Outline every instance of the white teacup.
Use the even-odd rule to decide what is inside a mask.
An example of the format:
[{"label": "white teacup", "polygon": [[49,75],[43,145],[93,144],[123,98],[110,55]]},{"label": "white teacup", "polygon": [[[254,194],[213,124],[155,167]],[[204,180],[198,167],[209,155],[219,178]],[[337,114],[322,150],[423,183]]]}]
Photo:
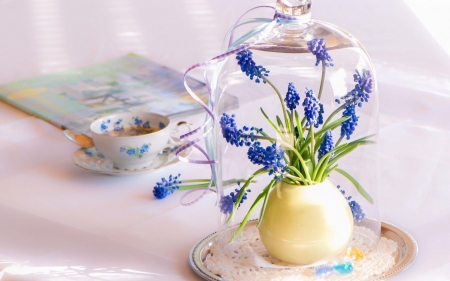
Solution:
[{"label": "white teacup", "polygon": [[143,112],[127,112],[108,115],[100,118],[93,122],[90,127],[94,143],[99,152],[100,152],[113,162],[115,168],[123,170],[133,170],[147,168],[161,151],[169,146],[173,147],[174,143],[170,136],[170,119],[159,114]]}]

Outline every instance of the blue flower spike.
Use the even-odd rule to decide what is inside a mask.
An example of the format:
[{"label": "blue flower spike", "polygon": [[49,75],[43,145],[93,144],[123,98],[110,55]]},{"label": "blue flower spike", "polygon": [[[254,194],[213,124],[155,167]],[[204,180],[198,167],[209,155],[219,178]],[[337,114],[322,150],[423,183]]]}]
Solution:
[{"label": "blue flower spike", "polygon": [[155,188],[154,186],[153,192],[154,196],[158,199],[163,199],[174,192],[175,190],[179,189],[178,183],[179,185],[183,182],[178,178],[182,175],[181,174],[176,175],[178,176],[174,176],[170,175],[167,181],[165,178],[161,178],[161,182],[157,182]]},{"label": "blue flower spike", "polygon": [[219,122],[220,124],[223,137],[225,138],[227,142],[238,147],[243,146],[251,146],[256,140],[255,136],[262,133],[264,129],[253,127],[250,128],[245,125],[242,129],[238,129],[236,123],[234,114],[231,116],[224,112]]},{"label": "blue flower spike", "polygon": [[263,165],[265,170],[269,170],[269,175],[275,174],[274,179],[280,180],[284,177],[283,173],[288,171],[287,166],[284,161],[283,158],[284,151],[281,146],[277,147],[275,142],[265,148],[261,147],[260,142],[256,141],[249,149],[247,153],[248,157],[253,164],[259,165]]},{"label": "blue flower spike", "polygon": [[322,266],[316,267],[315,271],[315,275],[318,277],[323,278],[331,277],[329,276],[333,275],[334,269],[333,267],[326,265]]},{"label": "blue flower spike", "polygon": [[229,143],[232,145],[236,145],[237,147],[245,145],[244,144],[244,140],[241,139],[241,135],[243,134],[243,130],[237,128],[237,127],[234,114],[230,116],[228,114],[224,113],[223,114],[220,120],[220,124],[222,132],[223,137],[226,139],[227,143]]},{"label": "blue flower spike", "polygon": [[230,195],[226,195],[226,196],[221,197],[219,204],[220,211],[225,214],[229,214],[232,212],[234,205],[233,199]]},{"label": "blue flower spike", "polygon": [[341,189],[340,185],[337,185],[337,187],[347,200],[352,213],[352,214],[354,221],[358,222],[362,221],[365,217],[365,213],[363,211],[361,207],[357,202],[353,200],[351,202],[352,196],[345,197],[345,191]]},{"label": "blue flower spike", "polygon": [[[358,70],[355,70],[355,74],[353,76],[356,83],[354,89],[341,98],[345,103],[346,107],[355,106],[362,107],[363,103],[368,101],[372,92],[373,84],[373,80],[371,74],[369,70],[363,69],[362,72],[362,76]],[[334,100],[340,105],[340,99]]]},{"label": "blue flower spike", "polygon": [[359,222],[363,220],[365,216],[365,214],[362,209],[360,205],[355,201],[354,200],[349,202],[350,209],[351,209],[354,220],[354,221]]},{"label": "blue flower spike", "polygon": [[[237,202],[238,196],[242,188],[240,187],[240,183],[238,182],[239,189],[236,188],[234,192],[232,192],[228,195],[222,197],[219,203],[219,207],[222,213],[226,214],[230,214],[232,211],[236,202]],[[247,198],[247,192],[251,192],[251,190],[247,189],[239,203],[238,208]]]},{"label": "blue flower spike", "polygon": [[306,121],[306,126],[310,126],[312,123],[316,129],[319,125],[323,124],[323,116],[322,114],[324,113],[323,106],[315,96],[313,90],[311,89],[306,88],[305,90],[305,94],[306,96],[302,104],[304,107],[304,111],[307,122]]},{"label": "blue flower spike", "polygon": [[292,111],[299,105],[300,97],[300,96],[296,90],[294,85],[291,81],[288,86],[288,90],[286,96],[284,100],[285,101],[288,108]]},{"label": "blue flower spike", "polygon": [[343,113],[343,117],[350,117],[349,119],[341,123],[341,137],[345,136],[347,140],[349,140],[351,135],[352,135],[355,130],[357,125],[358,125],[358,118],[356,115],[355,109],[355,105],[349,105],[351,106],[347,106]]},{"label": "blue flower spike", "polygon": [[263,82],[264,83],[266,83],[262,76],[267,77],[270,71],[266,69],[262,66],[257,66],[252,57],[252,52],[249,50],[244,50],[239,52],[238,51],[236,58],[238,62],[238,64],[241,68],[241,71],[245,73],[252,81],[254,77],[256,77],[255,81],[256,83],[260,83],[262,78]]},{"label": "blue flower spike", "polygon": [[[322,157],[333,149],[334,149],[334,144],[332,136],[332,132],[331,130],[327,130],[325,134],[325,136],[321,144],[320,145],[318,152],[318,159],[320,160]],[[332,159],[333,155],[331,155],[330,159]]]},{"label": "blue flower spike", "polygon": [[318,66],[321,61],[323,61],[326,67],[333,66],[334,66],[332,58],[330,56],[327,51],[325,42],[323,38],[316,38],[307,42],[308,48],[308,49],[312,54],[316,56],[316,64],[314,65]]}]

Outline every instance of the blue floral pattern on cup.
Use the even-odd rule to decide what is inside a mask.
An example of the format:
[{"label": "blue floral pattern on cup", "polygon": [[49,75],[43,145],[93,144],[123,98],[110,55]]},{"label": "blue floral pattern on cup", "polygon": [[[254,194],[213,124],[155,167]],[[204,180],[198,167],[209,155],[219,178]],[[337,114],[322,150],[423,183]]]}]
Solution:
[{"label": "blue floral pattern on cup", "polygon": [[[110,119],[106,119],[108,120],[104,120],[100,126],[100,129],[102,133],[108,133],[109,129],[109,125],[112,123]],[[124,130],[124,128],[122,124],[123,120],[124,119],[118,119],[117,121],[113,123],[113,130],[116,131],[120,131]]]},{"label": "blue floral pattern on cup", "polygon": [[123,119],[122,121],[122,119],[118,119],[114,124],[114,129],[112,130],[117,131],[122,131],[124,128],[122,124]]},{"label": "blue floral pattern on cup", "polygon": [[100,125],[100,129],[102,133],[107,133],[108,131],[108,127],[111,122],[111,121],[112,120],[108,119],[101,122],[103,123]]},{"label": "blue floral pattern on cup", "polygon": [[151,144],[149,143],[147,144],[143,144],[140,148],[138,147],[135,148],[130,146],[124,146],[120,147],[120,153],[124,152],[128,155],[130,156],[134,156],[140,158],[145,154],[148,153],[149,148]]},{"label": "blue floral pattern on cup", "polygon": [[132,117],[132,119],[134,119],[135,126],[139,128],[143,123],[142,119],[140,119],[137,117]]}]

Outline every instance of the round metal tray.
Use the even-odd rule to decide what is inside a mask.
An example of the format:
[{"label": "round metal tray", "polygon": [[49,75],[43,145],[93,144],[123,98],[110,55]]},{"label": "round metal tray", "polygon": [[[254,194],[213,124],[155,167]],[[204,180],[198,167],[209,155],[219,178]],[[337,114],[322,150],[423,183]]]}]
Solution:
[{"label": "round metal tray", "polygon": [[[416,242],[410,234],[391,224],[382,221],[381,226],[381,236],[394,241],[398,244],[398,250],[395,259],[395,265],[388,271],[380,275],[373,277],[370,281],[386,280],[398,274],[408,268],[414,261],[418,253],[418,247]],[[202,278],[209,281],[225,281],[225,280],[217,276],[205,267],[204,262],[212,246],[217,240],[217,232],[216,232],[209,235],[201,240],[191,248],[189,255],[189,263],[194,272]],[[257,222],[253,221],[248,223],[249,225]]]}]

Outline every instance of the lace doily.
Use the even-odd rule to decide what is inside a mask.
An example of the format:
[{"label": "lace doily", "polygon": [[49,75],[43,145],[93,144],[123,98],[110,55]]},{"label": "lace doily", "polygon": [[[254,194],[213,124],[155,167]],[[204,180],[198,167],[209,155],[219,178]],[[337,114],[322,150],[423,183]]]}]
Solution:
[{"label": "lace doily", "polygon": [[[245,228],[241,235],[241,239],[228,246],[221,253],[217,242],[212,246],[209,254],[204,263],[207,269],[216,275],[228,281],[241,280],[275,281],[314,280],[323,280],[316,276],[314,267],[309,267],[290,265],[270,256],[260,240],[258,232],[255,226]],[[351,274],[343,275],[335,274],[325,279],[328,281],[340,280],[351,281],[351,280],[358,281],[367,280],[374,276],[379,275],[387,271],[395,265],[395,256],[399,247],[396,242],[382,237],[379,241],[378,245],[375,247],[378,237],[373,231],[368,228],[359,226],[355,226],[353,236],[348,247],[356,247],[364,253],[364,257],[358,260],[352,261],[354,270]],[[346,258],[342,255],[342,259]]]}]

